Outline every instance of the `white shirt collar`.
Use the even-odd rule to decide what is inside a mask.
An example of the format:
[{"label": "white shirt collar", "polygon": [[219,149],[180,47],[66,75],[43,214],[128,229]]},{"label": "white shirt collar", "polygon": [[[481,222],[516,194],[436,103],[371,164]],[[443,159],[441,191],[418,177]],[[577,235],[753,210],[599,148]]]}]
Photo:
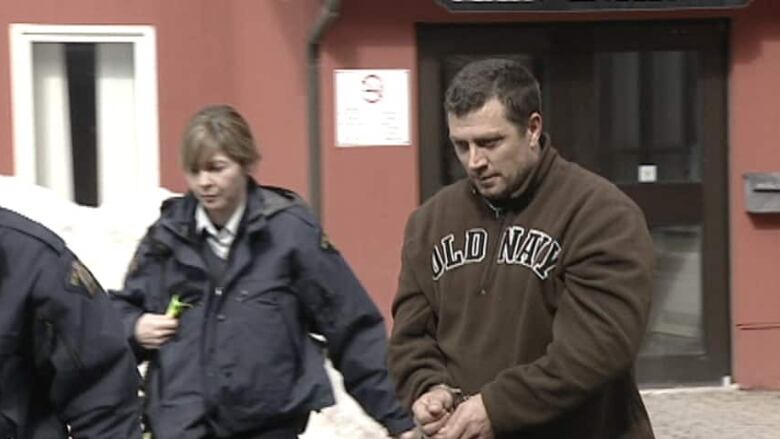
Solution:
[{"label": "white shirt collar", "polygon": [[246,206],[246,201],[237,207],[224,226],[218,230],[211,221],[204,207],[199,203],[195,212],[196,230],[199,234],[205,229],[209,234],[216,237],[221,235],[224,232],[228,233],[232,236],[236,235],[243,214]]},{"label": "white shirt collar", "polygon": [[198,204],[195,214],[196,230],[200,235],[206,229],[207,235],[206,240],[216,255],[223,259],[227,259],[227,257],[238,230],[239,225],[246,206],[246,201],[238,206],[226,223],[222,228],[218,230],[211,221],[205,209],[201,204]]}]

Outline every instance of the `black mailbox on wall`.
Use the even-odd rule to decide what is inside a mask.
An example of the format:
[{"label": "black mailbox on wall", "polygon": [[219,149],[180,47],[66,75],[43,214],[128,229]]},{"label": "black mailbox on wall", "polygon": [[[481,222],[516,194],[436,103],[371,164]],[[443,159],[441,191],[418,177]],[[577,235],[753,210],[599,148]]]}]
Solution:
[{"label": "black mailbox on wall", "polygon": [[780,172],[767,172],[765,173],[745,173],[743,176],[745,182],[746,198],[746,208],[749,213],[780,213]]}]

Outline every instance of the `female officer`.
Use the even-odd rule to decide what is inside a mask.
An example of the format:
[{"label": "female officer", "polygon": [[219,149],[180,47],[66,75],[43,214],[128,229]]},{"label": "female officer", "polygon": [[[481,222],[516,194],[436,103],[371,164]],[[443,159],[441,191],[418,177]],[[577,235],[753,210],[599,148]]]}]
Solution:
[{"label": "female officer", "polygon": [[[183,438],[295,438],[304,428],[309,412],[335,403],[323,363],[323,350],[309,333],[322,334],[334,365],[342,372],[347,391],[391,434],[409,437],[414,423],[399,405],[385,367],[386,339],[383,318],[337,250],[329,243],[319,224],[296,194],[288,190],[258,185],[249,174],[259,158],[248,124],[232,107],[221,105],[206,107],[193,116],[183,136],[181,155],[189,193],[163,202],[160,218],[152,225],[139,246],[127,274],[123,290],[115,294],[131,342],[140,360],[150,359],[145,389],[147,422],[156,439]],[[178,318],[164,313],[173,298],[186,304]]]}]

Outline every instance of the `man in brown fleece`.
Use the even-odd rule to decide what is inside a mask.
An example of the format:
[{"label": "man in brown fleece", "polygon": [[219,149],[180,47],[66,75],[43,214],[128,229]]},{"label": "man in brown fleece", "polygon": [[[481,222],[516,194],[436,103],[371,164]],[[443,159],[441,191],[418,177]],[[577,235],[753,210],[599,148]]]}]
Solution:
[{"label": "man in brown fleece", "polygon": [[627,196],[606,180],[560,157],[543,131],[539,84],[525,68],[513,61],[491,59],[471,63],[457,74],[446,92],[445,106],[452,145],[468,177],[443,189],[411,214],[406,229],[398,291],[393,305],[394,325],[389,352],[389,364],[400,394],[412,410],[422,434],[435,439],[575,438],[580,439],[653,438],[652,430],[631,370],[644,332],[650,303],[654,250],[642,212]]}]

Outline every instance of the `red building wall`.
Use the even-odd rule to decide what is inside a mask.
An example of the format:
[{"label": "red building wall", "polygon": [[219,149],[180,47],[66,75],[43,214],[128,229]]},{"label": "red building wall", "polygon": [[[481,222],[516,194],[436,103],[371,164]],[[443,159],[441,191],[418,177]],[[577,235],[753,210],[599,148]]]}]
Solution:
[{"label": "red building wall", "polygon": [[255,174],[261,182],[288,187],[307,197],[308,193],[307,74],[307,43],[311,28],[320,13],[320,1],[246,0],[231,0],[232,12],[231,28],[233,32],[229,41],[220,43],[224,50],[233,50],[232,84],[234,91],[234,103],[250,121],[264,158]]},{"label": "red building wall", "polygon": [[750,7],[734,15],[732,33],[729,112],[730,182],[731,255],[734,377],[738,383],[746,387],[780,388],[780,279],[778,275],[780,263],[780,214],[750,215],[746,213],[743,172],[780,172],[780,88],[776,85],[780,77],[780,3],[772,0],[755,0]]},{"label": "red building wall", "polygon": [[[0,22],[6,29],[0,33],[0,59],[10,59],[7,25],[13,23],[119,25],[153,25],[157,31],[161,181],[164,186],[179,192],[186,187],[178,165],[178,143],[186,120],[202,105],[219,101],[236,105],[252,126],[270,165],[261,165],[257,173],[263,180],[290,187],[306,194],[307,147],[305,98],[306,94],[305,69],[307,33],[319,8],[318,2],[233,0],[227,1],[193,0],[136,0],[132,1],[108,0],[37,0],[22,2],[4,2],[0,8]],[[0,68],[0,173],[13,174],[10,68]]]}]

